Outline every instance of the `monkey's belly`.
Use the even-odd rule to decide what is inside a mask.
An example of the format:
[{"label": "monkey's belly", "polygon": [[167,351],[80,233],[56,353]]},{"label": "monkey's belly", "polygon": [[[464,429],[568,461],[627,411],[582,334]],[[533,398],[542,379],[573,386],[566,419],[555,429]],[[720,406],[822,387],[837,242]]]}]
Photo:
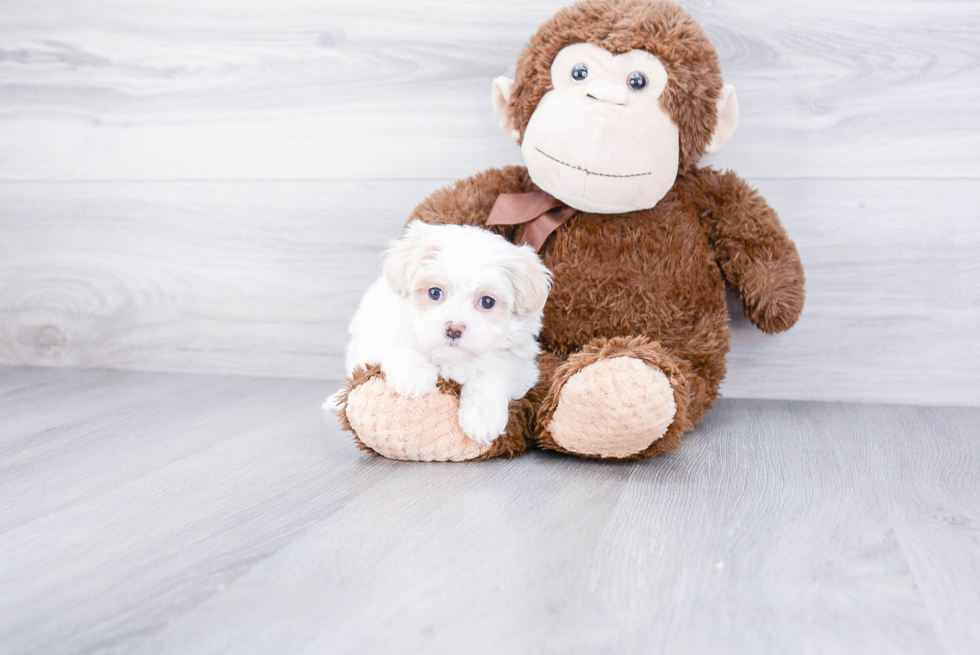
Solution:
[{"label": "monkey's belly", "polygon": [[594,338],[645,335],[685,357],[690,352],[703,352],[704,342],[717,343],[719,350],[727,351],[728,331],[724,281],[696,217],[679,214],[661,216],[656,209],[619,216],[582,215],[569,222],[542,254],[546,263],[556,276],[546,307],[541,341],[544,348],[563,356],[570,354]]}]

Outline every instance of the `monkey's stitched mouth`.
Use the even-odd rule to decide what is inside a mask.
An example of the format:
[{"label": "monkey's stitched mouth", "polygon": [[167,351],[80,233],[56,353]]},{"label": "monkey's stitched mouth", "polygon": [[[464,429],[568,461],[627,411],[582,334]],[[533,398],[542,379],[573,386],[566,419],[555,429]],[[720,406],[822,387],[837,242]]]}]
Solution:
[{"label": "monkey's stitched mouth", "polygon": [[562,165],[584,172],[588,175],[591,175],[614,178],[628,178],[651,175],[653,172],[648,172],[632,174],[621,175],[601,173],[588,170],[585,168],[562,161],[546,153],[539,148],[535,147],[535,150],[544,156]]}]

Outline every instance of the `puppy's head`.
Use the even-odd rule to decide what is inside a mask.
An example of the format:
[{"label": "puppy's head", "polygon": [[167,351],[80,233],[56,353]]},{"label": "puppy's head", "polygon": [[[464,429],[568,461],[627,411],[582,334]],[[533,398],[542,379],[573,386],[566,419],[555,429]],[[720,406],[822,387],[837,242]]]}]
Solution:
[{"label": "puppy's head", "polygon": [[530,247],[518,247],[492,232],[472,226],[447,225],[435,226],[413,221],[402,236],[386,253],[384,275],[391,290],[413,301],[415,334],[421,345],[434,356],[451,361],[467,361],[497,348],[505,348],[511,343],[536,336],[540,329],[542,312],[550,289],[551,274]]}]

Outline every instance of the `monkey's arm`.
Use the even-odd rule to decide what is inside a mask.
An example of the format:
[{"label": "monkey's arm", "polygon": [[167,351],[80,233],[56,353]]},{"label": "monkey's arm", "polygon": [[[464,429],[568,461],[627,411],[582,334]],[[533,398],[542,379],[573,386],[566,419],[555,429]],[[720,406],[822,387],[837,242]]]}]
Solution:
[{"label": "monkey's arm", "polygon": [[731,171],[723,173],[710,169],[701,169],[694,172],[686,183],[687,199],[697,205],[701,222],[715,250],[716,258],[726,280],[736,291],[744,303],[746,312],[752,322],[763,331],[770,334],[787,330],[796,323],[804,304],[804,273],[796,247],[787,235],[776,213],[759,193]]},{"label": "monkey's arm", "polygon": [[[497,169],[489,169],[434,192],[415,208],[408,221],[417,219],[430,224],[456,224],[484,226],[494,204],[501,193],[522,193],[538,190],[527,175],[527,169],[521,166],[509,166]],[[492,226],[491,230],[510,239],[515,228],[511,226]]]}]

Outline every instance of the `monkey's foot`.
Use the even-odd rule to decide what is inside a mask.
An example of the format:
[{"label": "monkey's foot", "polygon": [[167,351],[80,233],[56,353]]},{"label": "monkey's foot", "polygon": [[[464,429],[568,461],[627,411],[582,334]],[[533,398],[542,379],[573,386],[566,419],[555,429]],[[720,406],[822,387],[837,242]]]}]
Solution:
[{"label": "monkey's foot", "polygon": [[512,401],[507,431],[490,444],[482,444],[468,438],[459,427],[459,386],[440,380],[438,391],[418,398],[402,397],[388,388],[376,365],[365,369],[358,369],[346,383],[339,400],[340,408],[337,413],[344,428],[353,433],[358,447],[392,459],[422,461],[461,461],[520,455],[527,447],[526,435],[532,413],[528,401]]},{"label": "monkey's foot", "polygon": [[559,368],[539,414],[538,443],[543,447],[591,458],[632,459],[650,457],[674,448],[685,430],[686,385],[676,369],[662,362],[672,376],[654,362],[665,356],[656,344],[623,338],[600,342],[572,356]]}]

